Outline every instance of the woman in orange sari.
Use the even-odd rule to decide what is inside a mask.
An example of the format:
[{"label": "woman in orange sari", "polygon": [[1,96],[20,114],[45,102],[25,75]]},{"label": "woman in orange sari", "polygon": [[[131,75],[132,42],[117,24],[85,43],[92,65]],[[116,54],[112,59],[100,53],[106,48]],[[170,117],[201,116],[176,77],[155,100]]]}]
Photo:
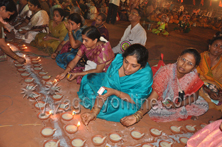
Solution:
[{"label": "woman in orange sari", "polygon": [[213,38],[209,44],[209,50],[202,53],[201,54],[201,61],[199,67],[197,68],[198,72],[200,75],[201,80],[204,81],[205,85],[204,90],[203,89],[200,91],[200,95],[209,103],[209,109],[211,108],[215,108],[219,110],[222,110],[222,100],[220,95],[222,87],[222,55],[222,37],[215,37],[217,38]]}]

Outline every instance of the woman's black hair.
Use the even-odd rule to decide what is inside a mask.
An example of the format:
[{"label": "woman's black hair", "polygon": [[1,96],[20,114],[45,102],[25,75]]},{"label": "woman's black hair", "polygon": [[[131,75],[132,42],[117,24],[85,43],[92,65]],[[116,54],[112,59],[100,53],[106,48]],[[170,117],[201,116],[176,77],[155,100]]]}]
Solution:
[{"label": "woman's black hair", "polygon": [[211,45],[217,40],[222,40],[222,36],[218,36],[220,37],[214,37],[213,39],[209,40],[209,45]]},{"label": "woman's black hair", "polygon": [[144,46],[140,44],[134,44],[132,45],[131,45],[127,48],[123,54],[122,53],[123,58],[126,58],[128,56],[136,56],[137,60],[137,63],[139,63],[143,69],[146,65],[148,60],[149,53],[145,46]]},{"label": "woman's black hair", "polygon": [[40,4],[39,0],[28,0],[28,2],[29,2],[35,6],[38,6],[38,8],[41,8],[41,4]]},{"label": "woman's black hair", "polygon": [[196,62],[195,65],[198,66],[201,60],[201,57],[199,53],[196,49],[192,48],[189,48],[183,51],[182,52],[180,55],[181,56],[187,53],[192,54],[194,57]]},{"label": "woman's black hair", "polygon": [[73,13],[69,15],[68,19],[71,19],[69,20],[76,22],[74,23],[78,24],[80,23],[80,27],[82,27],[82,21],[81,16],[77,13]]},{"label": "woman's black hair", "polygon": [[138,13],[141,18],[143,17],[143,13],[140,9],[136,8],[134,8]]},{"label": "woman's black hair", "polygon": [[100,39],[101,34],[100,33],[96,27],[94,26],[88,26],[90,27],[86,27],[82,32],[82,35],[85,35],[89,38],[93,40],[97,39],[98,42]]},{"label": "woman's black hair", "polygon": [[13,12],[17,11],[16,10],[16,6],[13,0],[0,0],[0,7],[5,6],[6,7],[6,11]]},{"label": "woman's black hair", "polygon": [[106,16],[104,13],[100,13],[97,15],[102,17],[102,21],[105,21],[107,17]]},{"label": "woman's black hair", "polygon": [[58,11],[61,17],[63,17],[63,18],[62,22],[64,19],[67,15],[66,16],[67,13],[61,8],[56,8],[52,11],[55,12],[53,11]]}]

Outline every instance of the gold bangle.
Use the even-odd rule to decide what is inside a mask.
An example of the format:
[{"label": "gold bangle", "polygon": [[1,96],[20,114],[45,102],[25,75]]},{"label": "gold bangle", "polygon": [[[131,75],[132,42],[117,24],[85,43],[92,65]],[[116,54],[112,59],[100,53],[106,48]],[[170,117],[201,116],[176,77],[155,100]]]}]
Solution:
[{"label": "gold bangle", "polygon": [[72,34],[72,31],[67,32],[70,33]]},{"label": "gold bangle", "polygon": [[137,113],[140,113],[140,116],[143,117],[143,113],[141,111],[137,111]]},{"label": "gold bangle", "polygon": [[16,61],[19,57],[17,55],[14,55],[13,57]]},{"label": "gold bangle", "polygon": [[67,64],[67,68],[71,69],[69,71],[73,70],[71,68],[71,66],[70,68]]}]

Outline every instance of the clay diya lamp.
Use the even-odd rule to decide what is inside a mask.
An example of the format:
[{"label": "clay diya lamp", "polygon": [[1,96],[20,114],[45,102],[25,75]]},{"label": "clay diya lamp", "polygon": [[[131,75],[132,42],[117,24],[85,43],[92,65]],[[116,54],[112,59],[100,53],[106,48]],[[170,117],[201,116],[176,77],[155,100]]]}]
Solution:
[{"label": "clay diya lamp", "polygon": [[49,118],[50,117],[50,113],[46,111],[45,113],[39,112],[37,115],[38,118],[42,120],[45,120]]},{"label": "clay diya lamp", "polygon": [[140,147],[153,147],[155,146],[149,143],[144,143],[140,145],[142,146]]},{"label": "clay diya lamp", "polygon": [[27,84],[33,83],[34,82],[34,78],[29,78],[31,77],[27,78],[24,80]]},{"label": "clay diya lamp", "polygon": [[64,127],[67,133],[72,134],[76,133],[78,131],[78,127],[76,125],[70,124],[66,124],[68,125],[64,125],[66,126]]},{"label": "clay diya lamp", "polygon": [[22,68],[18,68],[17,71],[21,73],[23,73],[27,70],[23,68]]},{"label": "clay diya lamp", "polygon": [[24,78],[28,78],[26,77],[30,76],[30,73],[26,72],[22,72],[24,73],[21,73],[21,76]]},{"label": "clay diya lamp", "polygon": [[67,112],[66,112],[62,114],[61,119],[67,121],[69,121],[73,119],[73,115],[71,113]]},{"label": "clay diya lamp", "polygon": [[41,67],[41,64],[33,64],[34,67]]},{"label": "clay diya lamp", "polygon": [[58,93],[52,96],[52,97],[54,101],[58,101],[62,99],[63,97],[63,95]]},{"label": "clay diya lamp", "polygon": [[31,61],[39,61],[40,59],[40,57],[31,57]]},{"label": "clay diya lamp", "polygon": [[203,128],[208,125],[206,123],[202,123],[201,122],[200,127]]},{"label": "clay diya lamp", "polygon": [[176,134],[181,133],[181,126],[170,126],[171,133],[172,132]]},{"label": "clay diya lamp", "polygon": [[196,125],[186,125],[185,127],[188,132],[192,133],[196,131],[196,127],[195,129]]},{"label": "clay diya lamp", "polygon": [[45,127],[40,131],[42,132],[40,132],[42,136],[47,137],[53,136],[53,134],[54,134],[56,129],[54,129],[51,127]]},{"label": "clay diya lamp", "polygon": [[105,141],[106,137],[105,137],[101,135],[94,135],[92,138],[92,142],[95,146],[99,146],[103,144]]},{"label": "clay diya lamp", "polygon": [[21,68],[25,65],[18,63],[13,65],[15,65],[15,67],[20,68]]},{"label": "clay diya lamp", "polygon": [[45,105],[46,105],[45,102],[41,101],[36,102],[34,103],[34,107],[39,110],[42,109],[40,110],[44,109]]},{"label": "clay diya lamp", "polygon": [[[36,92],[33,92],[32,95],[29,96],[28,98],[32,100],[35,100],[38,99],[40,97],[40,94],[36,93]],[[37,103],[37,102],[36,103]],[[38,105],[38,104],[37,104]]]},{"label": "clay diya lamp", "polygon": [[59,147],[60,145],[59,144],[59,140],[54,140],[53,139],[46,141],[43,145],[43,147]]},{"label": "clay diya lamp", "polygon": [[185,146],[186,146],[188,139],[187,137],[180,137],[179,139],[180,143],[184,145]]},{"label": "clay diya lamp", "polygon": [[44,76],[48,74],[48,72],[40,71],[39,74],[40,76]]},{"label": "clay diya lamp", "polygon": [[83,139],[79,138],[75,138],[71,140],[71,143],[72,147],[83,147],[85,143],[86,139],[85,142]]},{"label": "clay diya lamp", "polygon": [[130,134],[133,139],[137,140],[141,139],[144,135],[144,133],[139,132],[141,131],[133,130],[133,132],[132,130]]},{"label": "clay diya lamp", "polygon": [[159,147],[171,147],[173,143],[174,142],[164,141],[163,140],[159,142]]},{"label": "clay diya lamp", "polygon": [[209,120],[209,124],[210,124],[214,122],[212,119],[210,122]]},{"label": "clay diya lamp", "polygon": [[122,138],[118,133],[114,132],[115,133],[110,133],[109,136],[110,141],[113,141],[111,142],[116,143],[120,141],[121,139],[122,141]]},{"label": "clay diya lamp", "polygon": [[61,110],[66,110],[64,109],[68,108],[69,103],[61,103],[59,106],[60,111]]},{"label": "clay diya lamp", "polygon": [[40,59],[38,60],[32,60],[30,61],[34,64],[38,64],[41,60]]},{"label": "clay diya lamp", "polygon": [[150,131],[151,135],[155,137],[157,137],[161,136],[162,133],[163,132],[155,128],[151,128]]},{"label": "clay diya lamp", "polygon": [[37,72],[42,70],[42,67],[34,67],[36,68],[32,68],[36,71],[37,71]]},{"label": "clay diya lamp", "polygon": [[51,77],[52,76],[44,75],[46,76],[42,76],[42,78],[44,81],[48,81]]}]

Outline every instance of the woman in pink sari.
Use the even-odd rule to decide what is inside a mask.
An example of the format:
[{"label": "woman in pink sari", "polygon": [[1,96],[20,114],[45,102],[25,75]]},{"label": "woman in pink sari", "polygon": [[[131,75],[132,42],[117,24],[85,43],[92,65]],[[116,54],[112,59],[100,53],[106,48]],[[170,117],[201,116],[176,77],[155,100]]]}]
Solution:
[{"label": "woman in pink sari", "polygon": [[[106,71],[115,57],[110,44],[109,42],[103,42],[99,40],[101,36],[99,32],[95,26],[91,26],[86,28],[82,31],[82,35],[83,43],[80,47],[75,57],[67,66],[64,72],[57,76],[57,78],[61,80],[67,75],[67,80],[72,80],[77,79],[77,80],[78,85],[81,81],[82,77],[83,76],[90,73],[95,73],[106,72]],[[85,55],[88,60],[86,65],[84,67],[79,64],[81,62],[80,59]]]},{"label": "woman in pink sari", "polygon": [[189,139],[187,143],[187,147],[221,147],[222,145],[222,119],[220,119],[206,126],[202,129],[197,132]]}]

